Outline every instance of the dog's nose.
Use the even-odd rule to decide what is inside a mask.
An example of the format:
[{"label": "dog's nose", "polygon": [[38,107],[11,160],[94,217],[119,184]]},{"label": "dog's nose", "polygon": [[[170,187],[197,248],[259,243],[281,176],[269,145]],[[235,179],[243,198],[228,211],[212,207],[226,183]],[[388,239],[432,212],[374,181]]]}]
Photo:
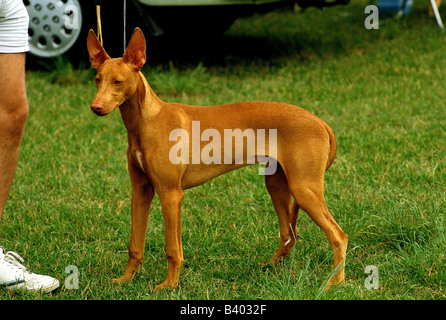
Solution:
[{"label": "dog's nose", "polygon": [[92,103],[90,107],[93,112],[97,113],[102,111],[103,107],[102,103]]}]

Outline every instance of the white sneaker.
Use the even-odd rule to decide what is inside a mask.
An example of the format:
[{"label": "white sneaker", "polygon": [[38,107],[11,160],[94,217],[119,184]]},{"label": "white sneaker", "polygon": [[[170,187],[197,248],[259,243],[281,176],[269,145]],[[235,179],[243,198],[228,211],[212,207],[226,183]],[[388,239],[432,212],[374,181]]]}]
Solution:
[{"label": "white sneaker", "polygon": [[51,292],[59,287],[59,281],[56,279],[49,276],[35,274],[28,271],[20,262],[24,262],[24,259],[16,253],[12,251],[5,253],[4,247],[0,247],[0,285],[10,290],[14,290],[16,289],[28,291],[41,291],[45,293]]}]

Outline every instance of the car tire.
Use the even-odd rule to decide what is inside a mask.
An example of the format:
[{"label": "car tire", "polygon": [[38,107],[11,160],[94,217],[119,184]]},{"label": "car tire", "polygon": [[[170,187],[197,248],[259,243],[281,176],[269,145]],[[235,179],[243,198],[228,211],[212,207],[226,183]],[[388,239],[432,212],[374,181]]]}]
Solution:
[{"label": "car tire", "polygon": [[85,50],[85,41],[81,41],[86,34],[87,30],[92,27],[92,22],[95,14],[94,1],[88,0],[51,0],[43,2],[38,0],[23,0],[29,15],[29,30],[28,28],[30,53],[34,56],[40,58],[53,58],[69,53],[67,52],[78,54],[81,47],[80,42],[84,43]]}]

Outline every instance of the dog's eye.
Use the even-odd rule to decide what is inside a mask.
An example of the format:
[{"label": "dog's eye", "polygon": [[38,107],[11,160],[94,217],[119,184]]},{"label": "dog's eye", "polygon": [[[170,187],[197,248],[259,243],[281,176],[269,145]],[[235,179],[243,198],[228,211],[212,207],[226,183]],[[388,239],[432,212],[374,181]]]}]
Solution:
[{"label": "dog's eye", "polygon": [[122,81],[116,80],[114,82],[115,85],[118,85],[122,83]]},{"label": "dog's eye", "polygon": [[95,78],[95,83],[98,84],[100,83],[101,79],[99,78]]}]

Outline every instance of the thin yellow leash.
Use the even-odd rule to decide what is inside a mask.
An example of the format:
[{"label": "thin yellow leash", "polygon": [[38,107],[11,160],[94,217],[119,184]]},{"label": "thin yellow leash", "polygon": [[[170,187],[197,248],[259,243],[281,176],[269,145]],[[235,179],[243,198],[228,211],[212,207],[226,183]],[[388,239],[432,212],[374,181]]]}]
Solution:
[{"label": "thin yellow leash", "polygon": [[100,5],[96,5],[97,24],[98,39],[101,44],[102,46],[103,44],[102,29],[101,22],[101,18]]}]

